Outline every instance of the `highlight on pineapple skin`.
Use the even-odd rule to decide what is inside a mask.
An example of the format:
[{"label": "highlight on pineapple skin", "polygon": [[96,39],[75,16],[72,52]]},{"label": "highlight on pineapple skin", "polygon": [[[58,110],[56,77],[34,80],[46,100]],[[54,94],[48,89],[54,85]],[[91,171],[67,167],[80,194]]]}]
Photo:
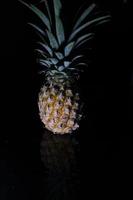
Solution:
[{"label": "highlight on pineapple skin", "polygon": [[79,93],[73,94],[73,90],[69,89],[64,90],[64,87],[57,89],[54,87],[49,87],[43,86],[41,90],[39,95],[39,99],[38,103],[40,115],[41,120],[47,129],[51,131],[55,134],[66,134],[71,133],[78,128],[79,128],[79,124],[78,123],[80,117],[81,119],[81,115],[79,112]]}]

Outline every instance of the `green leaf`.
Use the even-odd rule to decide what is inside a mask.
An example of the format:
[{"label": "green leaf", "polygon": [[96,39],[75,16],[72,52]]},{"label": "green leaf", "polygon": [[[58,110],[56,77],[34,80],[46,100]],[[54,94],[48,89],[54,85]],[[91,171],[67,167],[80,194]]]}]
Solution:
[{"label": "green leaf", "polygon": [[41,71],[37,73],[41,74],[45,74],[46,75],[47,70],[41,70]]},{"label": "green leaf", "polygon": [[64,70],[64,66],[62,66],[58,67],[59,72],[60,71],[63,71]]},{"label": "green leaf", "polygon": [[65,72],[61,72],[58,74],[61,74],[65,76],[66,77],[68,77],[66,73]]},{"label": "green leaf", "polygon": [[53,52],[51,48],[45,44],[41,42],[38,42],[38,44],[39,44],[48,52],[51,57],[53,56]]},{"label": "green leaf", "polygon": [[19,1],[31,10],[39,17],[48,29],[50,31],[51,31],[51,27],[49,19],[48,19],[44,13],[35,6],[32,4],[27,4],[26,2],[19,0]]},{"label": "green leaf", "polygon": [[34,24],[30,23],[27,23],[34,28],[36,31],[37,29],[37,32],[41,33],[45,38],[46,36],[46,35],[44,31]]},{"label": "green leaf", "polygon": [[75,42],[72,42],[70,43],[65,47],[64,52],[65,56],[68,56],[71,52],[74,46]]},{"label": "green leaf", "polygon": [[85,57],[83,55],[79,55],[75,57],[72,59],[72,63],[73,62],[80,58]]},{"label": "green leaf", "polygon": [[99,17],[95,19],[91,20],[90,21],[85,23],[85,24],[82,25],[73,32],[72,33],[70,36],[68,41],[72,41],[70,40],[74,39],[74,37],[84,29],[91,25],[94,25],[95,23],[99,24],[98,23],[106,19],[107,20],[111,19],[110,18],[110,15],[106,15],[106,16]]},{"label": "green leaf", "polygon": [[52,19],[49,7],[48,2],[47,0],[43,0],[39,3],[44,2],[46,7],[49,19],[51,24],[52,24]]},{"label": "green leaf", "polygon": [[50,31],[46,30],[47,35],[51,46],[53,49],[58,49],[59,47],[59,46],[55,37]]},{"label": "green leaf", "polygon": [[110,21],[108,20],[110,19],[106,19],[102,21],[97,23],[96,26],[99,25],[103,24]]},{"label": "green leaf", "polygon": [[82,69],[70,68],[67,69],[74,72],[73,73],[75,72],[76,73],[77,71],[78,75],[80,71],[81,73]]},{"label": "green leaf", "polygon": [[55,64],[54,63],[54,68],[58,70],[58,66]]},{"label": "green leaf", "polygon": [[52,23],[52,19],[49,7],[47,0],[44,1],[45,3],[48,14],[51,25]]},{"label": "green leaf", "polygon": [[49,64],[48,66],[45,62],[38,60],[38,63],[46,67],[47,68],[49,68]]},{"label": "green leaf", "polygon": [[77,71],[77,69],[73,68],[68,68],[68,70],[75,71]]},{"label": "green leaf", "polygon": [[56,35],[60,46],[65,40],[65,37],[63,24],[61,18],[60,20],[60,16],[61,8],[62,8],[61,1],[59,0],[55,0],[53,1],[54,5],[55,19],[56,33]]},{"label": "green leaf", "polygon": [[55,58],[51,58],[49,59],[52,63],[52,64],[56,65],[59,61]]},{"label": "green leaf", "polygon": [[89,66],[85,63],[79,63],[74,66],[80,66],[78,67],[83,66]]},{"label": "green leaf", "polygon": [[72,62],[66,61],[64,61],[64,66],[67,68],[71,63]]},{"label": "green leaf", "polygon": [[58,17],[56,17],[56,33],[58,40],[60,46],[65,40],[65,37],[63,24],[60,18]]},{"label": "green leaf", "polygon": [[78,43],[79,44],[74,47],[77,48],[78,48],[85,43],[88,43],[86,42],[90,40],[94,37],[92,36],[88,37],[90,38],[85,39],[82,41]]},{"label": "green leaf", "polygon": [[75,45],[79,45],[77,44],[83,41],[83,40],[89,37],[95,36],[94,35],[94,33],[89,33],[87,34],[86,34],[78,38],[75,44]]},{"label": "green leaf", "polygon": [[40,64],[46,67],[47,68],[49,68],[49,66],[45,64],[45,63],[40,61],[39,64]]},{"label": "green leaf", "polygon": [[44,31],[35,25],[31,23],[27,23],[34,28],[36,31],[37,29],[36,33],[43,42],[47,44],[47,43],[45,39],[46,35]]},{"label": "green leaf", "polygon": [[53,0],[54,7],[55,15],[58,16],[60,15],[60,11],[62,7],[61,2],[60,0]]},{"label": "green leaf", "polygon": [[46,40],[43,38],[45,37],[40,34],[42,33],[37,32],[36,33],[42,42],[48,45]]},{"label": "green leaf", "polygon": [[39,61],[44,63],[48,65],[50,67],[52,63],[50,61],[42,59],[39,59]]},{"label": "green leaf", "polygon": [[48,58],[48,54],[44,53],[43,51],[39,49],[35,49],[35,51],[39,53],[39,54],[45,58]]},{"label": "green leaf", "polygon": [[55,74],[59,72],[56,70],[51,70],[51,73]]},{"label": "green leaf", "polygon": [[59,52],[55,52],[55,54],[59,60],[62,60],[64,58],[63,54]]},{"label": "green leaf", "polygon": [[81,16],[77,21],[73,29],[74,30],[78,27],[87,16],[93,11],[96,6],[96,4],[94,3],[92,4],[85,10]]}]

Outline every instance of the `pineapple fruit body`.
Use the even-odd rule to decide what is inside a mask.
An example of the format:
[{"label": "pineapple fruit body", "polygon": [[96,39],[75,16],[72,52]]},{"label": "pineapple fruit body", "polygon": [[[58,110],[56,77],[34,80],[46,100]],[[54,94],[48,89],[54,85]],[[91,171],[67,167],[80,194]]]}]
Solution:
[{"label": "pineapple fruit body", "polygon": [[39,95],[39,99],[38,103],[40,116],[41,120],[47,129],[51,131],[55,134],[63,134],[70,133],[75,130],[79,127],[78,122],[78,120],[81,116],[79,112],[79,93],[74,93],[72,89],[64,86],[49,85],[49,86],[44,85],[41,90]]},{"label": "pineapple fruit body", "polygon": [[[21,2],[32,11],[34,12],[37,17],[41,20],[43,26],[39,26],[35,24],[29,23],[36,31],[40,39],[37,43],[37,48],[35,49],[38,54],[37,59],[42,68],[41,73],[44,73],[45,77],[44,78],[48,83],[43,86],[40,92],[39,97],[39,101],[38,103],[39,107],[40,117],[46,128],[54,133],[63,134],[70,133],[75,130],[79,127],[78,122],[79,117],[80,119],[79,108],[79,94],[74,91],[72,85],[76,84],[75,80],[78,80],[80,76],[80,72],[84,71],[83,67],[88,66],[88,62],[85,58],[85,56],[81,54],[79,50],[83,48],[86,43],[94,37],[94,32],[90,29],[95,25],[101,24],[108,21],[111,15],[98,16],[88,17],[96,10],[96,4],[92,3],[89,7],[87,7],[81,15],[77,19],[73,25],[71,32],[68,35],[65,31],[64,23],[61,18],[61,14],[62,6],[61,0],[53,0],[49,6],[49,4],[47,0],[40,2],[44,3],[46,8],[44,12],[38,8],[34,5],[28,4],[20,0],[19,1]],[[89,32],[84,33],[85,28]],[[52,7],[54,12],[52,12],[50,6],[51,5]]]}]

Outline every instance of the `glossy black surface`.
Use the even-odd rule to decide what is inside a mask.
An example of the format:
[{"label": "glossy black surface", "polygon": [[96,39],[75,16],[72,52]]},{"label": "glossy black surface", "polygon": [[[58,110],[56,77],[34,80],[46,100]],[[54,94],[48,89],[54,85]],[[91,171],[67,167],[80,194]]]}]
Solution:
[{"label": "glossy black surface", "polygon": [[[35,63],[34,44],[36,37],[26,23],[35,17],[23,7],[16,0],[10,1],[2,2],[1,11],[1,24],[0,33],[1,37],[0,50],[0,58],[1,64],[0,75],[1,101],[0,162],[0,200],[17,200],[44,199],[50,191],[49,186],[54,195],[48,199],[67,200],[81,198],[90,198],[91,195],[108,199],[116,191],[119,195],[119,187],[124,188],[123,193],[130,178],[130,174],[132,154],[131,147],[133,100],[133,73],[131,61],[131,57],[132,19],[132,8],[129,0],[123,4],[122,0],[116,1],[96,1],[102,9],[111,13],[112,17],[112,21],[108,24],[96,29],[96,37],[91,46],[93,49],[91,53],[87,50],[84,52],[92,61],[86,72],[82,74],[80,82],[81,88],[81,95],[85,102],[85,118],[82,122],[77,135],[61,139],[50,135],[46,132],[44,138],[46,142],[43,148],[45,155],[41,162],[40,145],[42,138],[43,128],[38,116],[37,100],[37,96],[40,86],[40,80],[37,73],[37,68]],[[71,18],[83,1],[73,2],[64,1],[64,11],[63,9],[64,20],[68,20],[65,25],[69,29]],[[62,160],[60,168],[58,164],[53,176],[52,168],[49,174],[46,169],[49,162],[54,165],[55,160]],[[68,186],[73,181],[71,168],[72,164],[77,177],[72,193]],[[66,177],[70,180],[54,190],[56,184],[57,185],[59,176]],[[54,151],[48,151],[49,147],[53,150],[59,141],[63,144],[64,141],[64,146],[56,149],[54,161]],[[63,155],[70,156],[70,164],[67,159],[63,159]],[[66,154],[66,143],[67,139],[68,151]],[[66,170],[62,167],[66,164]],[[128,189],[130,192],[130,185]],[[122,193],[120,188],[120,195]]]}]

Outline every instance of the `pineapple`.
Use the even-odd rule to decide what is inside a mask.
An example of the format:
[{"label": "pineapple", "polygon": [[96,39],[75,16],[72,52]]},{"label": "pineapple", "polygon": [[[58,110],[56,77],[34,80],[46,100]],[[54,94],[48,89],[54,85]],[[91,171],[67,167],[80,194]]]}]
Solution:
[{"label": "pineapple", "polygon": [[34,5],[30,5],[22,1],[20,1],[37,15],[41,21],[43,25],[43,27],[35,25],[36,24],[29,23],[37,32],[41,40],[37,43],[39,47],[35,50],[38,52],[38,56],[37,60],[42,67],[42,73],[44,73],[44,83],[40,91],[38,101],[39,112],[40,118],[46,128],[55,134],[66,134],[71,133],[79,127],[79,121],[82,116],[80,112],[80,98],[79,93],[76,89],[77,82],[80,76],[80,73],[83,68],[81,68],[88,65],[84,60],[84,56],[80,54],[79,50],[81,49],[86,42],[93,38],[94,34],[93,32],[87,32],[83,34],[85,30],[93,25],[101,24],[109,20],[110,16],[107,15],[96,17],[89,19],[89,17],[96,7],[94,3],[89,6],[80,16],[77,20],[75,24],[73,25],[71,33],[68,36],[65,32],[61,17],[60,18],[62,5],[60,0],[53,0],[52,4],[54,13],[52,14],[48,4],[47,0],[42,1],[45,6],[45,10],[47,14]]}]

